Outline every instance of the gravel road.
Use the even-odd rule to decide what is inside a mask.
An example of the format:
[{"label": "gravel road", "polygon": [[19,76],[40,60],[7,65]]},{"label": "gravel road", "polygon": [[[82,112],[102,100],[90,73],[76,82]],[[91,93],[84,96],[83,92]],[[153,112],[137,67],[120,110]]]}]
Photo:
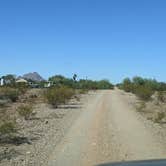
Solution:
[{"label": "gravel road", "polygon": [[59,144],[55,148],[53,152],[49,156],[48,166],[87,166],[96,165],[109,162],[127,160],[136,160],[157,159],[166,158],[166,147],[164,143],[166,141],[164,136],[161,141],[161,138],[156,133],[157,127],[152,128],[149,124],[148,128],[147,121],[138,114],[130,103],[129,99],[119,90],[115,89],[115,90],[100,91],[96,92],[96,95],[90,99],[88,101],[82,112],[79,117],[73,124]]}]

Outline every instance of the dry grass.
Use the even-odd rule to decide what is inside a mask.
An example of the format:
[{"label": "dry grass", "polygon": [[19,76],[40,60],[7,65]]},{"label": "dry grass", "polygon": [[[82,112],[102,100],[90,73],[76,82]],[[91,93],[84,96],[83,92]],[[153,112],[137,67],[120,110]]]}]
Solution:
[{"label": "dry grass", "polygon": [[3,135],[9,135],[15,133],[17,131],[16,127],[16,123],[13,121],[3,121],[2,123],[1,121],[0,130],[0,134]]},{"label": "dry grass", "polygon": [[33,109],[31,105],[25,104],[27,105],[24,104],[22,105],[21,105],[17,108],[17,112],[18,112],[20,116],[24,117],[25,120],[28,120],[32,117],[33,113]]},{"label": "dry grass", "polygon": [[143,101],[138,104],[140,105],[136,107],[137,111],[140,112],[144,112],[146,108],[146,103]]},{"label": "dry grass", "polygon": [[0,90],[0,99],[3,100],[11,100],[12,102],[16,102],[18,100],[19,96],[19,90],[14,88],[6,87],[1,87]]},{"label": "dry grass", "polygon": [[166,93],[163,91],[159,91],[157,94],[157,100],[160,102],[164,103],[166,100]]},{"label": "dry grass", "polygon": [[154,122],[157,123],[161,123],[162,121],[165,117],[165,112],[157,112],[156,117],[155,115]]}]

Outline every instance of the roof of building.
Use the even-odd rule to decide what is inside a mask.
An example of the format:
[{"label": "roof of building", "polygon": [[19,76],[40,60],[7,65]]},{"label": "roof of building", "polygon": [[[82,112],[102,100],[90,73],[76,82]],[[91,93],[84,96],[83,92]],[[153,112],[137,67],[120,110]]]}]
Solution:
[{"label": "roof of building", "polygon": [[24,79],[20,79],[15,82],[17,83],[27,83],[28,81]]}]

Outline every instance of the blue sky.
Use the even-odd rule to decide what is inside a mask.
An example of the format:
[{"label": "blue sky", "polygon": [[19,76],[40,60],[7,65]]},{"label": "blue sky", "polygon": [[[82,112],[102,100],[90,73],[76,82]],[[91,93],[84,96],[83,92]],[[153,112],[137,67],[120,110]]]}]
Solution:
[{"label": "blue sky", "polygon": [[155,78],[161,81],[166,81],[166,1],[164,0],[65,0],[1,0],[0,6],[0,76],[9,73],[13,73],[19,75],[29,72],[37,71],[45,78],[51,75],[58,74],[62,74],[71,77],[73,73],[77,73],[80,78],[87,78],[98,79],[107,78],[114,82],[118,82],[127,76],[131,77],[137,75],[148,77]]}]

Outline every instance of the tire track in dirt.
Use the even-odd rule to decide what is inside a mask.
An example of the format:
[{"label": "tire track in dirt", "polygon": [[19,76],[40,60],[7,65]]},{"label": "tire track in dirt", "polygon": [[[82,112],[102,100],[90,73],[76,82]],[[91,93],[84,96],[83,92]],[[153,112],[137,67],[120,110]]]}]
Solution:
[{"label": "tire track in dirt", "polygon": [[60,144],[56,147],[55,152],[51,155],[48,166],[63,166],[67,165],[76,166],[89,166],[104,163],[116,161],[129,160],[136,160],[157,159],[166,158],[165,146],[158,141],[158,137],[154,135],[153,131],[149,130],[139,118],[133,107],[126,102],[126,97],[121,95],[121,91],[116,89],[112,91],[111,90],[103,91],[97,91],[95,97],[89,100],[86,106],[83,108],[82,113],[66,135]]}]

